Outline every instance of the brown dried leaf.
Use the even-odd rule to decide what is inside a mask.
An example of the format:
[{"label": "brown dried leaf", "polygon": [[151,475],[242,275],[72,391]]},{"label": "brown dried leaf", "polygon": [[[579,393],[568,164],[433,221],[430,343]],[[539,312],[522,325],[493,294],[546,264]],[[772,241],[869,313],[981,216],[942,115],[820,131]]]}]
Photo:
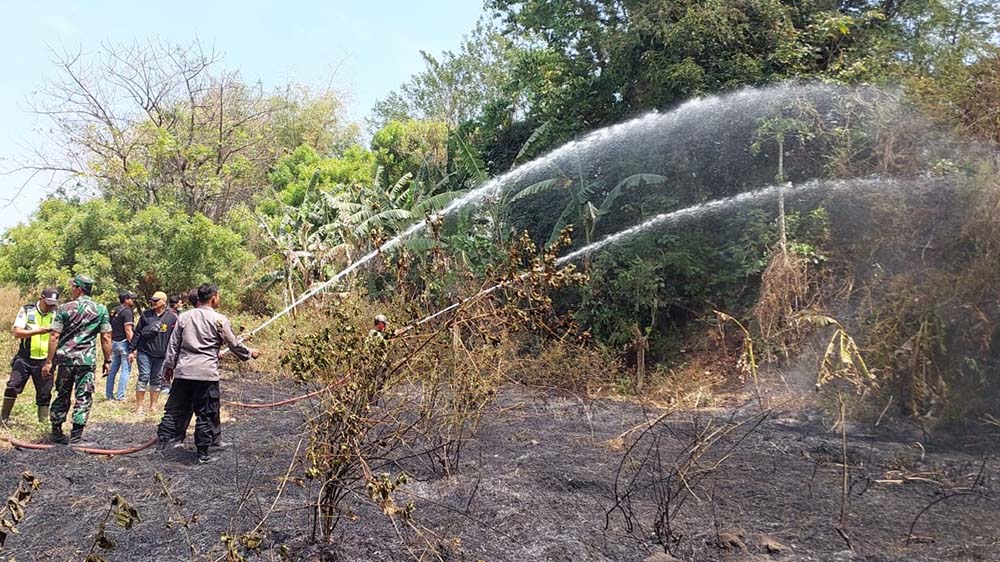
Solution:
[{"label": "brown dried leaf", "polygon": [[763,549],[767,552],[773,554],[779,554],[787,550],[789,548],[766,534],[762,533],[758,535],[758,541]]},{"label": "brown dried leaf", "polygon": [[731,529],[719,533],[718,538],[720,548],[727,549],[736,549],[742,551],[747,551],[747,545],[743,542],[742,538],[744,535],[743,531],[739,529]]}]

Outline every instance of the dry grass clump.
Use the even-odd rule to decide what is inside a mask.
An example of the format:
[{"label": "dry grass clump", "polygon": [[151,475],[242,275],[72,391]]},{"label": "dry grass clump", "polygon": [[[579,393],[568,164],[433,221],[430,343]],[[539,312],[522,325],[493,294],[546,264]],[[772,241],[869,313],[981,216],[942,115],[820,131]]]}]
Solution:
[{"label": "dry grass clump", "polygon": [[959,294],[966,295],[970,304],[978,309],[993,308],[989,312],[995,312],[996,303],[1000,302],[1000,171],[992,167],[983,166],[964,188],[971,208],[962,227],[962,239],[975,248],[975,254],[962,275],[958,279],[957,290]]},{"label": "dry grass clump", "polygon": [[514,367],[510,372],[509,378],[521,384],[546,389],[560,389],[586,393],[592,395],[601,395],[620,390],[623,380],[629,380],[629,375],[622,360],[609,351],[562,340],[554,340],[543,344],[537,353],[518,358]]},{"label": "dry grass clump", "polygon": [[734,397],[744,393],[745,385],[753,381],[747,351],[752,342],[746,333],[738,328],[733,330],[724,329],[728,324],[726,320],[715,322],[706,322],[689,337],[680,360],[669,364],[657,364],[650,374],[649,388],[645,395],[655,401],[666,403],[676,408],[693,408],[716,407],[724,396]]},{"label": "dry grass clump", "polygon": [[718,390],[725,382],[725,370],[719,365],[701,360],[683,366],[679,369],[658,365],[651,374],[652,385],[647,395],[650,399],[665,403],[678,409],[693,409],[717,406],[719,398]]},{"label": "dry grass clump", "polygon": [[779,357],[786,359],[796,352],[809,330],[796,321],[796,315],[806,308],[814,304],[811,299],[813,292],[810,285],[808,262],[792,250],[775,252],[762,275],[759,298],[752,311],[753,320],[759,338],[761,359],[773,361]]},{"label": "dry grass clump", "polygon": [[9,329],[10,324],[12,324],[20,306],[28,302],[21,294],[17,288],[8,286],[0,287],[0,321],[3,325],[3,329],[0,329],[0,365],[9,366],[11,359],[16,351],[17,345],[16,341]]},{"label": "dry grass clump", "polygon": [[[942,174],[901,182],[888,182],[876,192],[855,194],[836,208],[835,222],[845,231],[832,240],[843,240],[831,251],[851,274],[851,290],[833,301],[839,317],[856,339],[855,346],[879,384],[877,399],[879,414],[890,401],[909,415],[966,419],[997,411],[1000,385],[992,375],[1000,365],[1000,228],[1000,182],[990,166],[959,172],[952,163],[941,163]],[[851,355],[852,348],[843,338],[833,346],[838,355]],[[817,317],[820,309],[807,309],[801,318]],[[829,350],[828,338],[817,344]]]},{"label": "dry grass clump", "polygon": [[874,303],[870,303],[871,314],[866,335],[867,347],[881,378],[891,381],[905,413],[915,415],[940,414],[940,408],[947,398],[948,390],[938,356],[943,350],[943,327],[936,317],[932,303],[938,296],[929,294],[926,287],[906,276],[899,276],[889,282],[889,292]]}]

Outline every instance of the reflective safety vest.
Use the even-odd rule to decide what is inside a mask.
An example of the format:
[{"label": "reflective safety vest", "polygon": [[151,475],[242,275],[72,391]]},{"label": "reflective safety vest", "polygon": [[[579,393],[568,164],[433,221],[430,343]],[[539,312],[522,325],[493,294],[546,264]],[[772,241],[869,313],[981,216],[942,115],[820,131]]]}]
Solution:
[{"label": "reflective safety vest", "polygon": [[[40,360],[47,359],[50,333],[44,333],[32,336],[32,337],[20,340],[18,355],[25,359]],[[45,314],[34,304],[27,304],[22,307],[26,316],[26,321],[25,330],[32,330],[40,328],[47,328],[51,326],[54,309]]]}]

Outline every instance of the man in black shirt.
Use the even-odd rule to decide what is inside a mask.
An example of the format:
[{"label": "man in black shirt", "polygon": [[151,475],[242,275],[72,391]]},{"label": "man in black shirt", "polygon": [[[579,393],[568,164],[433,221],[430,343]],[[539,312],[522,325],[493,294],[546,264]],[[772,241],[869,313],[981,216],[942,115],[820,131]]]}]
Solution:
[{"label": "man in black shirt", "polygon": [[[112,348],[113,352],[110,369],[105,374],[106,380],[106,399],[111,400],[124,401],[131,369],[129,357],[129,345],[133,335],[134,321],[134,300],[136,295],[130,291],[123,291],[119,296],[120,305],[111,314],[112,338]],[[117,391],[116,388],[116,376],[117,378]]]},{"label": "man in black shirt", "polygon": [[147,391],[150,397],[149,401],[150,411],[155,410],[162,382],[162,368],[170,337],[176,324],[178,317],[167,305],[167,294],[157,290],[149,300],[151,307],[142,313],[136,325],[135,334],[131,341],[130,348],[135,355],[139,374],[138,378],[135,409],[141,413],[144,398]]},{"label": "man in black shirt", "polygon": [[184,296],[177,294],[179,295],[171,295],[168,300],[168,306],[175,314],[180,315],[182,311],[183,301],[186,300],[186,296]]}]

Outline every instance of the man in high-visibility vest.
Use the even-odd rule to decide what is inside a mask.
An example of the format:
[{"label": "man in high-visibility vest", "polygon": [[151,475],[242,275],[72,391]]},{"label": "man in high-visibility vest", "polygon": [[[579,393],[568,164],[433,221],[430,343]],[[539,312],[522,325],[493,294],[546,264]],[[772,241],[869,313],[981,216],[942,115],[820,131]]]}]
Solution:
[{"label": "man in high-visibility vest", "polygon": [[48,353],[50,327],[54,311],[59,304],[57,288],[49,287],[42,291],[41,296],[37,302],[26,304],[20,308],[13,323],[12,330],[14,337],[19,340],[19,347],[11,363],[11,374],[4,393],[3,403],[0,409],[0,422],[7,423],[17,397],[23,392],[29,378],[33,382],[35,389],[38,420],[43,423],[49,419],[49,408],[53,383],[51,378],[42,377],[41,370]]}]

